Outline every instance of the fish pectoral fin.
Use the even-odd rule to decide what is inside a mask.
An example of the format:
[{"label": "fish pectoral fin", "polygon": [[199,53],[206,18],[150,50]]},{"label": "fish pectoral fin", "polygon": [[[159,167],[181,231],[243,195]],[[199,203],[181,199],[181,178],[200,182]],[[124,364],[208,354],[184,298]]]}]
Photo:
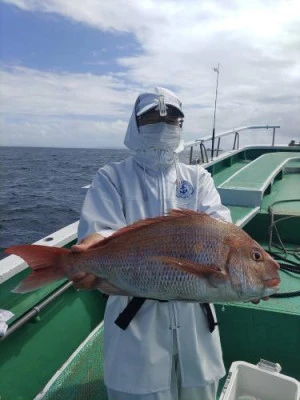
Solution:
[{"label": "fish pectoral fin", "polygon": [[112,284],[105,280],[101,279],[99,279],[98,289],[103,293],[109,295],[116,295],[125,296],[129,296],[129,294],[121,289],[120,289],[117,287],[112,285]]},{"label": "fish pectoral fin", "polygon": [[193,261],[171,257],[163,256],[157,256],[151,258],[155,260],[155,261],[159,261],[163,264],[176,268],[185,272],[191,273],[195,275],[200,276],[206,275],[209,276],[213,274],[221,275],[225,274],[217,266],[210,264],[206,265],[204,264],[194,263]]}]

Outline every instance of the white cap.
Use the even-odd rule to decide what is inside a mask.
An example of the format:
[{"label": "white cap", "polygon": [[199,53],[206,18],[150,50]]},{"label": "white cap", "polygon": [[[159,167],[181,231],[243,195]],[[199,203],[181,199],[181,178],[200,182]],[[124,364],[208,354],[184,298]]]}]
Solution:
[{"label": "white cap", "polygon": [[156,87],[155,89],[155,93],[144,93],[140,95],[136,104],[136,116],[140,116],[149,110],[153,108],[159,109],[162,115],[166,115],[165,111],[162,111],[162,107],[165,106],[167,110],[168,105],[172,106],[177,109],[182,117],[184,117],[184,114],[182,110],[182,104],[178,98],[174,93],[169,90],[164,88]]}]

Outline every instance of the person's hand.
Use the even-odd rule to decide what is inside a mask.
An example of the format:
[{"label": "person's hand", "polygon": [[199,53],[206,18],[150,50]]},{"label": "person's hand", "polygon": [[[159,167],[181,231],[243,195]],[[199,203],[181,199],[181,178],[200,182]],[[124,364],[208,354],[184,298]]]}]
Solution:
[{"label": "person's hand", "polygon": [[270,297],[264,297],[260,299],[255,299],[251,301],[251,303],[256,304],[257,304],[261,301],[260,300],[266,301],[270,299]]},{"label": "person's hand", "polygon": [[101,234],[97,233],[92,233],[85,238],[78,244],[72,246],[71,249],[71,250],[73,253],[86,251],[87,250],[93,246],[96,245],[104,239],[104,238]]},{"label": "person's hand", "polygon": [[[99,279],[97,276],[82,271],[74,274],[71,278],[73,285],[76,289],[85,289],[89,290],[96,289],[99,285]],[[93,233],[88,236],[79,243],[71,247],[71,252],[76,253],[84,252],[104,239],[104,237],[97,233]]]}]

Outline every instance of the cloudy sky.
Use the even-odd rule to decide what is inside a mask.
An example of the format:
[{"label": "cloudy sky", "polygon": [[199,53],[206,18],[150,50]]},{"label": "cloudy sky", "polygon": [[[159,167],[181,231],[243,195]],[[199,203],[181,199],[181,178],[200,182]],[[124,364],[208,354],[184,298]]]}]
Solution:
[{"label": "cloudy sky", "polygon": [[[185,141],[209,135],[212,131],[217,73],[212,70],[220,62],[219,88],[217,108],[216,131],[220,132],[246,125],[280,124],[276,143],[288,143],[290,139],[300,140],[300,0],[184,0],[84,0],[3,0],[0,4],[1,95],[0,100],[0,145],[19,146],[92,147],[121,147],[134,100],[139,93],[157,86],[164,86],[176,92],[182,101],[186,116],[184,127]],[[242,142],[256,140],[270,144],[272,132],[268,131],[252,131],[242,135]]]}]

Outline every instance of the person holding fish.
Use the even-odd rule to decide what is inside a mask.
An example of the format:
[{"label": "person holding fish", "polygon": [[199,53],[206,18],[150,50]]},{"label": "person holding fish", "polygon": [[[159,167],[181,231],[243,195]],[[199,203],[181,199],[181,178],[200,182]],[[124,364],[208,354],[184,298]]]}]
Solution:
[{"label": "person holding fish", "polygon": [[218,328],[214,309],[209,303],[219,301],[255,301],[276,292],[279,282],[278,265],[265,251],[240,228],[232,224],[229,210],[223,206],[210,174],[199,165],[186,165],[179,162],[177,156],[183,149],[182,128],[184,115],[181,102],[173,92],[163,88],[157,88],[152,92],[142,93],[136,100],[129,123],[124,144],[135,153],[124,161],[109,164],[99,169],[88,191],[82,209],[78,232],[78,243],[71,250],[36,246],[13,246],[7,252],[22,256],[35,271],[14,290],[18,292],[29,291],[67,275],[78,289],[98,289],[109,296],[106,307],[104,321],[104,380],[110,400],[216,400],[218,381],[225,375]]},{"label": "person holding fish", "polygon": [[[127,147],[134,151],[133,157],[119,163],[115,163],[104,167],[99,170],[91,186],[84,202],[79,228],[80,245],[74,247],[73,251],[81,251],[89,248],[106,236],[141,219],[165,215],[170,209],[187,209],[204,212],[214,218],[231,222],[230,211],[221,204],[220,197],[208,172],[200,166],[185,165],[178,162],[177,154],[183,150],[182,129],[184,115],[181,102],[175,94],[165,88],[156,88],[154,92],[141,94],[136,100],[130,120],[124,142]],[[210,332],[204,311],[199,304],[176,301],[163,302],[155,300],[146,300],[125,330],[116,325],[115,321],[125,308],[129,301],[129,297],[116,295],[118,291],[106,288],[103,281],[104,291],[112,294],[108,300],[105,315],[105,347],[104,376],[110,400],[129,399],[148,399],[214,400],[216,396],[219,379],[225,375],[218,328]],[[99,280],[96,276],[79,273],[74,279],[75,285],[85,287],[99,287]],[[127,249],[135,244],[131,241],[125,244]],[[212,251],[217,252],[217,244],[212,243]],[[215,318],[214,308],[210,307]],[[177,242],[172,246],[181,246]],[[160,239],[162,247],[164,241]],[[141,253],[135,257],[142,257]]]},{"label": "person holding fish", "polygon": [[[99,170],[87,194],[82,210],[78,238],[81,244],[72,251],[87,249],[105,236],[140,219],[165,215],[171,209],[188,209],[204,212],[216,218],[231,222],[230,211],[222,205],[210,174],[198,166],[190,166],[179,163],[177,154],[183,150],[182,128],[184,115],[181,102],[175,94],[165,88],[157,88],[153,93],[142,93],[136,100],[130,120],[124,142],[127,147],[135,152],[132,157],[120,163],[111,164]],[[104,378],[110,400],[132,399],[163,400],[167,399],[194,400],[192,399],[215,400],[217,391],[218,380],[225,375],[218,329],[210,333],[205,314],[199,304],[176,301],[162,302],[155,300],[146,300],[125,330],[117,326],[115,322],[117,318],[124,310],[129,301],[128,297],[111,295],[107,301],[104,323],[105,329]],[[80,287],[78,280],[82,277],[82,287],[96,287],[99,280],[91,275],[78,274],[74,281]],[[126,246],[130,247],[134,243],[128,242]]]}]

